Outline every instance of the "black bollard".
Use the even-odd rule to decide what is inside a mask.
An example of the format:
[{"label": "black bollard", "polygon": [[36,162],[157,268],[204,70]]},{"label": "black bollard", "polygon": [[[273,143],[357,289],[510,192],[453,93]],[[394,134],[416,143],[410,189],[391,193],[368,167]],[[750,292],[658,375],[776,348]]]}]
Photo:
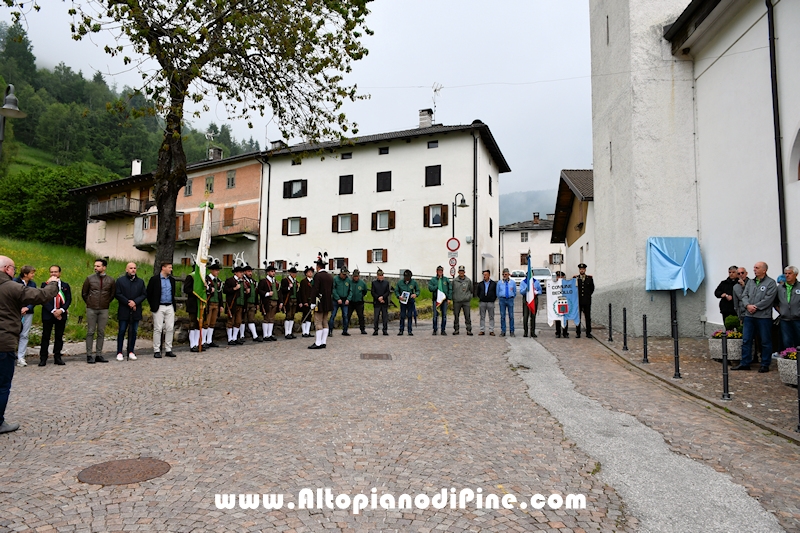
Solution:
[{"label": "black bollard", "polygon": [[672,331],[674,350],[675,370],[673,379],[681,379],[681,376],[679,366],[679,350],[678,329],[677,314],[676,291],[672,290],[670,293],[671,315],[672,327]]},{"label": "black bollard", "polygon": [[[798,425],[797,432],[800,433],[800,385],[796,388],[798,389]],[[796,368],[798,380],[798,385],[800,382],[800,357],[798,357],[796,362],[797,364],[797,368]]]},{"label": "black bollard", "polygon": [[726,335],[722,337],[722,355],[723,377],[723,387],[722,400],[731,400],[731,397],[729,393],[729,385],[728,362],[728,354],[727,337]]},{"label": "black bollard", "polygon": [[608,322],[608,340],[609,342],[613,342],[612,329],[612,305],[613,304],[609,303]]},{"label": "black bollard", "polygon": [[642,364],[649,364],[648,356],[647,333],[647,319],[646,314],[643,314],[643,357]]},{"label": "black bollard", "polygon": [[623,346],[622,350],[624,351],[628,351],[627,340],[627,314],[625,306],[623,309]]}]

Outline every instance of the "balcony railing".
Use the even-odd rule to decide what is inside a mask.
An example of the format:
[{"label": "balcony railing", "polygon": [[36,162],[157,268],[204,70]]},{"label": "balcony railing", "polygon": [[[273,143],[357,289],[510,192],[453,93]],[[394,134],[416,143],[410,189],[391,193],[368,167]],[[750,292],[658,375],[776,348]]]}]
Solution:
[{"label": "balcony railing", "polygon": [[[225,221],[215,221],[211,223],[211,234],[212,238],[217,237],[233,236],[245,234],[258,235],[259,229],[258,220],[249,218],[237,218]],[[190,225],[188,229],[184,230],[182,225],[179,224],[176,234],[176,242],[180,242],[194,240],[198,240],[202,231],[202,224],[198,224]],[[141,242],[135,242],[135,246],[146,246],[155,244],[157,235],[156,229],[150,230],[144,230]]]},{"label": "balcony railing", "polygon": [[122,197],[108,200],[89,203],[88,208],[89,218],[101,220],[106,220],[131,216],[135,216],[141,212],[145,203],[138,199]]}]

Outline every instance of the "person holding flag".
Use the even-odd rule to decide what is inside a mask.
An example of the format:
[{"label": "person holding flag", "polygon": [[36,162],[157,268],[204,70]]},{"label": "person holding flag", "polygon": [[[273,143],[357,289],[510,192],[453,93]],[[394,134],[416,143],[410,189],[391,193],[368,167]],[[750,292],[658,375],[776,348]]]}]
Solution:
[{"label": "person holding flag", "polygon": [[[189,315],[190,323],[188,335],[189,335],[190,349],[191,352],[199,352],[201,331],[200,322],[200,308],[199,304],[200,300],[199,293],[205,298],[205,284],[200,281],[198,266],[196,263],[193,270],[185,278],[183,284],[183,290],[186,297],[186,310]],[[199,290],[194,289],[196,284],[203,285]]]},{"label": "person holding flag", "polygon": [[219,277],[221,267],[220,262],[216,261],[207,266],[209,273],[206,277],[207,315],[205,318],[205,327],[203,330],[203,339],[202,348],[205,349],[213,347],[219,347],[219,345],[213,341],[213,336],[215,328],[221,309],[224,305],[222,293],[222,282]]},{"label": "person holding flag", "polygon": [[443,276],[443,266],[438,266],[436,270],[436,277],[430,279],[428,287],[431,293],[434,304],[433,309],[433,335],[437,335],[437,329],[439,314],[441,314],[441,334],[446,336],[446,317],[448,300],[452,298],[452,287],[450,279]]},{"label": "person holding flag", "polygon": [[191,352],[198,352],[202,350],[204,344],[201,340],[201,335],[204,331],[203,325],[208,298],[206,282],[206,270],[209,259],[208,255],[211,239],[211,210],[214,205],[207,201],[201,205],[203,209],[203,222],[194,269],[187,277],[184,282],[184,291],[187,296],[186,308],[190,316],[190,329],[189,333],[190,347]]},{"label": "person holding flag", "polygon": [[541,292],[541,284],[532,276],[531,259],[529,254],[527,260],[528,268],[526,278],[520,282],[519,292],[523,297],[523,337],[528,337],[529,325],[532,339],[537,337],[535,328],[536,320],[536,315],[539,301],[538,296]]}]

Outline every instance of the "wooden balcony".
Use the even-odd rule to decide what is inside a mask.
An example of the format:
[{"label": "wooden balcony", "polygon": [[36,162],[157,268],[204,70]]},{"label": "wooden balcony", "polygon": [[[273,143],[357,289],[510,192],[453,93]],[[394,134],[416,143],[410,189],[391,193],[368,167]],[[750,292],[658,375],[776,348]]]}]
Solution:
[{"label": "wooden balcony", "polygon": [[[258,220],[250,218],[236,218],[227,220],[211,222],[211,230],[212,244],[221,240],[232,242],[242,239],[246,239],[254,241],[258,239],[259,227]],[[186,227],[178,224],[176,235],[176,243],[185,243],[193,241],[199,241],[202,228],[202,224],[197,224]],[[155,246],[157,237],[157,230],[144,230],[142,240],[133,244],[139,249],[151,249]]]},{"label": "wooden balcony", "polygon": [[92,202],[88,204],[88,214],[89,218],[99,220],[110,220],[130,217],[134,217],[144,210],[145,203],[138,199],[121,197],[113,199],[97,202]]}]

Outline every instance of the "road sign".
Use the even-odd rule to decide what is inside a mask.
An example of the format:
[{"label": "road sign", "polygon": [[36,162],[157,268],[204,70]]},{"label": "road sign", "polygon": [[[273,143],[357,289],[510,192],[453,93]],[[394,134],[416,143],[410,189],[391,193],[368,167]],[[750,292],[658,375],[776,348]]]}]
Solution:
[{"label": "road sign", "polygon": [[448,252],[448,257],[451,258],[457,258],[458,256],[458,252]]},{"label": "road sign", "polygon": [[451,267],[455,267],[457,263],[457,259],[454,257],[449,259],[449,264]]},{"label": "road sign", "polygon": [[453,267],[451,267],[450,272],[451,277],[456,275],[456,269],[453,265]]},{"label": "road sign", "polygon": [[447,248],[450,252],[454,252],[458,250],[460,247],[460,242],[457,238],[453,237],[449,239],[448,239],[446,244]]}]

